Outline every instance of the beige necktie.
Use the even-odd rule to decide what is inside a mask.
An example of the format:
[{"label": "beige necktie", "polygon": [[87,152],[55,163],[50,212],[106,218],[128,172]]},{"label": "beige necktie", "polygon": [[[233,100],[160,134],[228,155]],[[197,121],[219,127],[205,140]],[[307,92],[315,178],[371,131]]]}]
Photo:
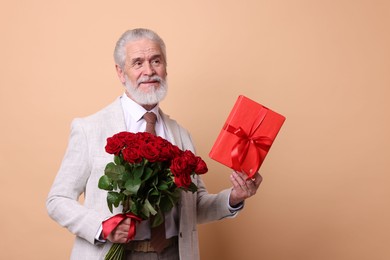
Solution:
[{"label": "beige necktie", "polygon": [[[166,248],[168,244],[168,240],[166,239],[165,232],[165,222],[162,223],[162,224],[156,227],[151,229],[151,244],[156,252],[160,253]],[[146,112],[143,117],[146,122],[146,127],[145,132],[147,132],[156,135],[155,128],[157,117],[153,112]]]},{"label": "beige necktie", "polygon": [[146,112],[143,117],[147,124],[146,123],[146,127],[145,132],[152,133],[150,134],[156,135],[155,129],[156,119],[157,121],[157,116],[152,112]]}]

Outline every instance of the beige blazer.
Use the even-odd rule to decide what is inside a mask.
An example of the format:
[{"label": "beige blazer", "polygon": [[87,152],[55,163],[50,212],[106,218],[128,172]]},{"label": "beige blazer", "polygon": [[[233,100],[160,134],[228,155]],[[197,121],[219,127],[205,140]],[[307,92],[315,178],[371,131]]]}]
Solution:
[{"label": "beige blazer", "polygon": [[[105,165],[112,160],[112,155],[105,152],[106,139],[111,136],[126,129],[121,103],[119,97],[115,102],[89,117],[73,119],[68,147],[59,170],[49,193],[46,204],[50,217],[75,235],[76,239],[71,254],[71,259],[80,260],[92,260],[103,259],[112,244],[109,242],[102,244],[94,240],[103,220],[113,215],[109,212],[106,202],[106,191],[97,188],[99,179],[103,174]],[[217,194],[208,194],[200,177],[196,177],[194,181],[199,189],[195,194],[183,192],[178,206],[180,215],[179,242],[180,260],[199,260],[199,250],[197,224],[204,223],[233,216],[228,207],[228,197],[230,193],[230,188]],[[195,151],[189,133],[168,116],[159,111],[168,130],[167,136],[168,140],[182,149]],[[79,202],[79,196],[84,195],[83,203]],[[114,214],[120,213],[122,209],[116,208]]]}]

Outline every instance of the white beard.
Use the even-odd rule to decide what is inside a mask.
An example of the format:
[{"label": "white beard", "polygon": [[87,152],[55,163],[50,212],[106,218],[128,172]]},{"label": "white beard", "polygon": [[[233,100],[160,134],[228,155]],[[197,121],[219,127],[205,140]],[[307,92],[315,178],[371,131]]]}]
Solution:
[{"label": "white beard", "polygon": [[[125,74],[125,87],[128,93],[134,101],[141,105],[154,105],[158,103],[164,99],[167,93],[168,86],[166,80],[165,80],[158,76],[144,77],[140,78],[137,82],[137,86],[135,88],[128,78]],[[158,88],[152,86],[148,92],[143,91],[138,88],[139,84],[143,82],[150,81],[150,80],[157,81],[160,83]]]}]

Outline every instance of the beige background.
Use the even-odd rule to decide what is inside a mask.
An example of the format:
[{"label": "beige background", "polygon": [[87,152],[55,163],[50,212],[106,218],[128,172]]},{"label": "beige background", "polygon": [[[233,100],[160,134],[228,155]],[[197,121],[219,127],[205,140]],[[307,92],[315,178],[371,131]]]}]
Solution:
[{"label": "beige background", "polygon": [[163,109],[192,132],[199,154],[207,160],[210,172],[204,177],[210,191],[215,192],[230,185],[228,178],[230,170],[207,158],[208,153],[237,96],[243,94],[285,115],[287,120],[261,169],[264,181],[257,195],[246,203],[246,208],[238,218],[200,226],[202,259],[289,260],[341,260],[390,259],[390,167],[389,163],[390,147],[390,1],[366,0],[311,1],[307,0],[181,1],[63,1],[1,1],[0,6],[0,46],[1,172],[1,228],[0,259],[68,259],[74,237],[50,219],[46,213],[45,200],[67,144],[70,123],[73,117],[87,115],[105,106],[123,92],[122,87],[115,75],[112,53],[115,42],[122,32],[129,28],[146,27],[156,30],[165,40],[168,48],[170,94],[162,104]]}]

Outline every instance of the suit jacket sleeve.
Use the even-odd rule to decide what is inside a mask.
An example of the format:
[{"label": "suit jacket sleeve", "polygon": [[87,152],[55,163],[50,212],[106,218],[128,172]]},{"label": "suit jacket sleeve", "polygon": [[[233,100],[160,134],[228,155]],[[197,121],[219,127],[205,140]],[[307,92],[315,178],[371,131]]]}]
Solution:
[{"label": "suit jacket sleeve", "polygon": [[231,212],[228,207],[228,202],[231,189],[226,189],[216,194],[212,194],[208,193],[201,178],[198,179],[197,206],[198,207],[197,214],[197,220],[198,224],[206,223],[218,220],[229,217],[234,217],[238,212]]},{"label": "suit jacket sleeve", "polygon": [[80,196],[85,190],[87,181],[90,177],[93,166],[93,164],[88,147],[90,145],[86,136],[81,119],[75,119],[72,123],[70,139],[69,144],[60,168],[48,196],[47,203],[47,209],[50,216],[61,225],[67,228],[76,235],[83,238],[91,243],[95,242],[94,238],[102,222],[107,215],[92,208],[87,205],[83,205],[78,201]]}]

